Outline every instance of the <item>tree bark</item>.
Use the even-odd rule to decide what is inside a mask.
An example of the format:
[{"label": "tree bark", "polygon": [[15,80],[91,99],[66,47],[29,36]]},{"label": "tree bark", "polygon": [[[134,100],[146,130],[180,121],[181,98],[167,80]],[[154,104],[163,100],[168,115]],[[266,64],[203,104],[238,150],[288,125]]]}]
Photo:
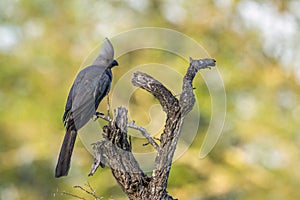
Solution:
[{"label": "tree bark", "polygon": [[[148,140],[157,150],[157,154],[155,160],[154,169],[151,176],[147,176],[140,168],[138,163],[131,152],[131,143],[127,136],[127,129],[128,125],[127,112],[126,108],[120,106],[114,114],[114,119],[108,125],[103,127],[103,133],[104,139],[94,145],[94,161],[90,175],[94,173],[99,166],[104,167],[105,163],[110,167],[113,175],[123,190],[131,200],[144,200],[148,199],[155,200],[172,200],[174,198],[168,194],[166,190],[170,171],[174,154],[180,136],[180,132],[185,116],[192,110],[195,100],[192,84],[194,78],[197,72],[201,69],[213,67],[216,61],[213,59],[206,59],[194,60],[190,57],[190,65],[185,76],[184,75],[182,90],[179,100],[163,85],[158,81],[152,77],[142,72],[135,72],[132,80],[132,84],[147,91],[157,98],[167,116],[164,130],[161,135],[159,146],[148,134],[143,134]],[[143,130],[141,127],[139,130]]]}]

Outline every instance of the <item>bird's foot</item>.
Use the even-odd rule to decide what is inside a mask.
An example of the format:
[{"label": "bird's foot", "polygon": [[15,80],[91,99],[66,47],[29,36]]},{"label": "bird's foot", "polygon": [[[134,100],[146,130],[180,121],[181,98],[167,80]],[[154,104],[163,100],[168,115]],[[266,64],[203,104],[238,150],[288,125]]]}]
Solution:
[{"label": "bird's foot", "polygon": [[100,112],[96,112],[95,115],[96,117],[105,116],[104,113]]},{"label": "bird's foot", "polygon": [[95,121],[100,118],[105,120],[109,122],[111,121],[111,120],[110,116],[105,116],[105,114],[100,112],[96,112],[93,119],[95,120],[93,121]]},{"label": "bird's foot", "polygon": [[98,112],[96,112],[94,116],[93,114],[93,119],[92,117],[93,121],[95,121],[100,118],[105,117],[104,113]]}]

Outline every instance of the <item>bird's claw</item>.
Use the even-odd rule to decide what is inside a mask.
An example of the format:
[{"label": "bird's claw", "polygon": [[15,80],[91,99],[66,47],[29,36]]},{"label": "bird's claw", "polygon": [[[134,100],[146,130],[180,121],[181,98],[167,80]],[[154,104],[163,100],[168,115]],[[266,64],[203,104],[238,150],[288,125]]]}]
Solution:
[{"label": "bird's claw", "polygon": [[106,116],[105,114],[100,112],[96,112],[94,116],[93,117],[94,122],[95,121],[100,118],[110,122],[112,119],[111,120],[110,116]]},{"label": "bird's claw", "polygon": [[142,144],[142,146],[146,146],[150,144],[149,142]]},{"label": "bird's claw", "polygon": [[94,122],[95,121],[101,117],[105,116],[104,113],[98,112],[97,111],[93,117]]},{"label": "bird's claw", "polygon": [[104,116],[104,113],[98,112],[95,113],[95,114],[97,117]]}]

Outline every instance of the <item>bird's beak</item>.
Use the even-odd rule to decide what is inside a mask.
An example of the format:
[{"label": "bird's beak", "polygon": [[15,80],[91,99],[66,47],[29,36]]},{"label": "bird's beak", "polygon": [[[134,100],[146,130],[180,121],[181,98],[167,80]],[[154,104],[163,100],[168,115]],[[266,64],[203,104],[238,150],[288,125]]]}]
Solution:
[{"label": "bird's beak", "polygon": [[118,66],[119,65],[117,61],[115,60],[113,60],[112,64],[112,68],[114,66]]}]

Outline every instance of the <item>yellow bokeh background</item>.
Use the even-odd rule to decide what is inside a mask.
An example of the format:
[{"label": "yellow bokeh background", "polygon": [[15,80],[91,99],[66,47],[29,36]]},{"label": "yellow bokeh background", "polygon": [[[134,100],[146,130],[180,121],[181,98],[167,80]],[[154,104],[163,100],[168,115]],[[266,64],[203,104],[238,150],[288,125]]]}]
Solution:
[{"label": "yellow bokeh background", "polygon": [[[203,159],[199,159],[199,151],[210,120],[210,97],[201,76],[197,76],[196,94],[201,106],[201,118],[197,135],[189,149],[172,166],[167,192],[180,199],[203,200],[222,199],[300,199],[300,175],[299,171],[300,121],[300,48],[299,44],[300,32],[300,3],[296,0],[278,1],[222,0],[188,1],[181,0],[171,1],[130,0],[122,1],[83,1],[79,0],[58,2],[43,0],[1,0],[0,5],[0,185],[0,199],[7,200],[30,199],[75,199],[70,196],[60,194],[64,191],[91,199],[93,198],[72,187],[76,185],[84,185],[88,180],[102,199],[127,199],[107,168],[98,170],[93,177],[87,177],[93,159],[78,139],[74,152],[71,170],[68,177],[61,179],[54,179],[54,170],[64,131],[61,120],[68,91],[82,63],[90,51],[106,37],[110,38],[124,31],[144,27],[159,27],[173,29],[187,35],[202,45],[217,62],[226,89],[227,103],[227,113],[223,131],[218,143],[210,154]],[[119,61],[120,67],[113,69],[114,77],[113,86],[126,69],[144,61],[163,60],[171,66],[182,62],[160,52],[145,52],[141,54],[123,57]],[[150,119],[134,113],[135,120],[141,124]],[[143,102],[146,104],[153,100],[148,94],[147,99]],[[137,104],[143,103],[140,99]]]}]

